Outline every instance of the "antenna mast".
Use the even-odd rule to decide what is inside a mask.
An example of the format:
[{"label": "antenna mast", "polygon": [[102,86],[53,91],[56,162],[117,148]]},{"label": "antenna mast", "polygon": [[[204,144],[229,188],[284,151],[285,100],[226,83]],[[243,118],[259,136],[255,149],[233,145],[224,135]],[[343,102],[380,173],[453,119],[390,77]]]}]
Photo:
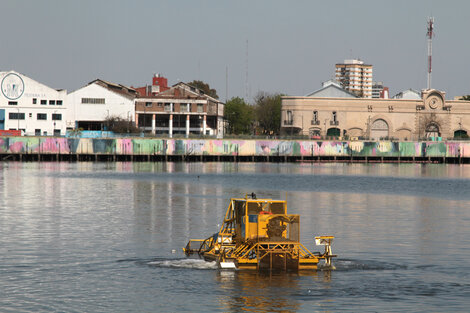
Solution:
[{"label": "antenna mast", "polygon": [[434,18],[429,16],[428,21],[427,31],[428,45],[428,66],[427,85],[427,89],[431,89],[431,84],[432,64],[432,38],[434,35],[433,28],[434,30]]},{"label": "antenna mast", "polygon": [[245,81],[245,98],[247,102],[249,101],[248,96],[249,98],[249,88],[248,71],[248,38],[246,41],[246,60],[245,67],[246,74]]}]

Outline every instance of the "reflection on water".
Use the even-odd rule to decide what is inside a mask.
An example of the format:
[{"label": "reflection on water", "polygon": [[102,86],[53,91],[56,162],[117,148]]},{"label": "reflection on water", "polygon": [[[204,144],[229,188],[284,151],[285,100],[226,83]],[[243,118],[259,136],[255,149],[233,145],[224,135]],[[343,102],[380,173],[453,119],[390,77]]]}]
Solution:
[{"label": "reflection on water", "polygon": [[[300,302],[292,295],[298,295],[303,293],[302,288],[299,283],[299,277],[303,274],[269,273],[260,273],[248,271],[219,271],[217,275],[217,280],[221,289],[220,291],[221,295],[218,297],[222,311],[228,312],[297,312],[300,307]],[[329,272],[307,273],[306,275],[314,283],[322,278],[325,281],[329,281]]]},{"label": "reflection on water", "polygon": [[[0,163],[0,306],[3,311],[161,311],[223,312],[238,311],[268,312],[353,311],[382,311],[390,308],[391,302],[396,310],[440,311],[443,302],[450,311],[463,311],[467,308],[470,285],[464,282],[470,278],[470,230],[467,225],[470,218],[470,166],[397,164],[283,164],[219,163],[20,163]],[[230,197],[242,197],[253,191],[261,197],[287,199],[290,213],[301,215],[301,242],[312,251],[322,250],[314,247],[314,236],[322,234],[336,236],[332,251],[340,256],[336,262],[337,271],[302,274],[272,274],[218,271],[212,264],[199,260],[185,259],[181,249],[189,238],[205,238],[217,231],[223,219]]]}]

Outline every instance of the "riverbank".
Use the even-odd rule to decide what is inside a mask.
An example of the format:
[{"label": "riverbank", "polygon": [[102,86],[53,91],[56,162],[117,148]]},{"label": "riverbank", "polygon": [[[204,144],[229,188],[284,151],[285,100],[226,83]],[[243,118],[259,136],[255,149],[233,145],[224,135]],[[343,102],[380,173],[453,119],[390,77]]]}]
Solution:
[{"label": "riverbank", "polygon": [[186,161],[255,162],[420,162],[447,163],[470,163],[470,142],[464,141],[423,141],[417,142],[375,141],[331,141],[297,140],[278,140],[190,139],[119,138],[74,138],[52,137],[7,137],[0,137],[0,160],[7,161],[156,161],[173,161],[182,162]]}]

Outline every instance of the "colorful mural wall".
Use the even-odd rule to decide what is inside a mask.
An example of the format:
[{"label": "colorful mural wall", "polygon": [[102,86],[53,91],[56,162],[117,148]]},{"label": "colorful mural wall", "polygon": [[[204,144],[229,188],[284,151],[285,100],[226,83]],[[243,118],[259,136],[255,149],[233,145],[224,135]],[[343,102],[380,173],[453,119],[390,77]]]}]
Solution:
[{"label": "colorful mural wall", "polygon": [[291,140],[287,141],[279,140],[209,140],[175,139],[118,138],[66,138],[44,137],[6,137],[0,137],[0,154],[105,154],[128,155],[191,155],[238,156],[335,156],[342,157],[353,156],[370,157],[374,156],[397,157],[470,157],[470,142],[401,142],[381,141],[377,142],[357,141],[301,141]]}]

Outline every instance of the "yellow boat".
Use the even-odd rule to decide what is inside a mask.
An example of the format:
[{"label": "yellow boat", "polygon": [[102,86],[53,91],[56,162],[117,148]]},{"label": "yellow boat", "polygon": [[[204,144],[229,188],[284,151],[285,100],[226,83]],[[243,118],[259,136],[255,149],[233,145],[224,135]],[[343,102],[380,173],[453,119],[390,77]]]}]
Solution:
[{"label": "yellow boat", "polygon": [[287,214],[287,204],[286,200],[258,199],[254,193],[243,198],[232,198],[229,205],[222,225],[219,232],[206,239],[191,239],[183,250],[188,256],[196,252],[207,261],[216,261],[221,268],[264,270],[317,270],[320,260],[323,260],[322,268],[334,269],[331,261],[334,256],[330,247],[335,236],[319,236],[314,238],[317,245],[324,245],[324,253],[312,253],[299,242],[300,232],[300,216],[293,214]]}]

